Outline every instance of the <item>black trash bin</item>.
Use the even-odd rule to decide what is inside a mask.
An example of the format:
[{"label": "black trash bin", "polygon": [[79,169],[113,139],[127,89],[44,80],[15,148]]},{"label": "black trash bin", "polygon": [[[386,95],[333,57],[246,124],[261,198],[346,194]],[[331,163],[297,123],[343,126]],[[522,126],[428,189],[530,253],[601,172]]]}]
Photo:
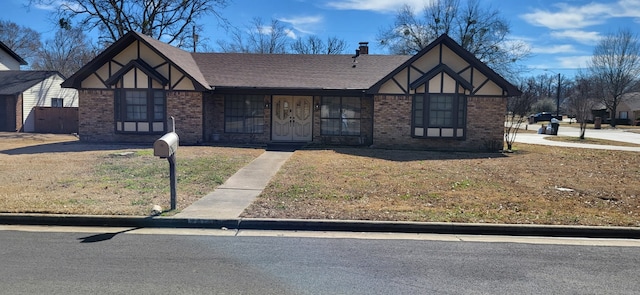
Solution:
[{"label": "black trash bin", "polygon": [[553,131],[553,135],[557,135],[558,134],[559,124],[560,123],[551,123],[551,126]]}]

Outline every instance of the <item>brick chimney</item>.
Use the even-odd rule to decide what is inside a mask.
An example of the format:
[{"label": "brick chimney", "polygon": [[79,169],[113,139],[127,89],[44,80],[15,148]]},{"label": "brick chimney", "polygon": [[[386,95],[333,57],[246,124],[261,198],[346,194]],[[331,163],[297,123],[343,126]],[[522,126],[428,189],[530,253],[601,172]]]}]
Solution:
[{"label": "brick chimney", "polygon": [[368,42],[359,42],[359,53],[362,54],[368,54]]}]

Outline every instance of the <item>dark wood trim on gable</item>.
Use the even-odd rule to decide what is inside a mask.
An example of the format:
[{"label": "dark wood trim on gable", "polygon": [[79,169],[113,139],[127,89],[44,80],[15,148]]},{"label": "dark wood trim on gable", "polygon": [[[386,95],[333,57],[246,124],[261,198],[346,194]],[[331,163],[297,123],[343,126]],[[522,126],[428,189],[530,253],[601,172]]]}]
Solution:
[{"label": "dark wood trim on gable", "polygon": [[505,96],[517,96],[522,94],[518,88],[510,83],[478,59],[468,51],[463,48],[447,35],[443,34],[416,54],[372,86],[367,92],[371,94],[377,93],[380,89],[382,85],[401,72],[403,69],[408,68],[416,61],[424,55],[434,49],[439,50],[438,55],[440,65],[442,62],[442,46],[446,46],[452,51],[467,62],[468,62],[473,69],[478,70],[504,90],[502,91],[508,95]]},{"label": "dark wood trim on gable", "polygon": [[[434,77],[439,74],[444,72],[449,76],[453,78],[457,83],[469,91],[473,91],[473,85],[464,79],[457,73],[451,69],[451,68],[444,64],[440,64],[435,67],[430,71],[425,74],[409,85],[411,89],[415,89],[422,85],[426,83]],[[441,84],[445,82],[442,79]],[[443,85],[441,85],[442,90]]]},{"label": "dark wood trim on gable", "polygon": [[[164,64],[169,64],[169,66],[177,70],[192,81],[196,90],[201,91],[210,90],[210,85],[203,85],[195,79],[179,66],[155,47],[150,44],[138,33],[131,31],[115,42],[87,64],[62,83],[61,86],[65,88],[69,88],[82,89],[82,81],[98,71],[103,66],[108,63],[113,62],[121,66],[126,66],[112,59],[118,54],[135,42],[136,50],[139,59],[141,52],[141,47],[143,43],[146,46],[153,52],[165,60]],[[112,76],[113,72],[112,66],[109,63],[109,75]],[[169,82],[171,77],[168,78]],[[171,68],[169,72],[171,74]],[[108,88],[108,85],[104,85]]]},{"label": "dark wood trim on gable", "polygon": [[[161,75],[145,62],[139,59],[137,60],[133,60],[112,75],[105,81],[106,85],[112,86],[118,82],[122,77],[124,75],[133,69],[139,69],[149,77],[157,81],[162,85],[165,86],[168,84],[168,80]],[[135,83],[137,83],[137,71],[134,72],[135,78]]]}]

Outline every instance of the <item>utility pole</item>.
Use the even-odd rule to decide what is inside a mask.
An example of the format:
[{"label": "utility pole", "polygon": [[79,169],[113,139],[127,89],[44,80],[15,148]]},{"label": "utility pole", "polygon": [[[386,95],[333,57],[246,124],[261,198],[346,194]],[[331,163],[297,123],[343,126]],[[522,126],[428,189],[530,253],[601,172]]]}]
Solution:
[{"label": "utility pole", "polygon": [[558,79],[557,92],[556,113],[556,117],[559,118],[560,99],[561,76],[561,75],[562,74],[558,73]]},{"label": "utility pole", "polygon": [[558,78],[557,86],[556,101],[556,118],[559,118],[560,99],[561,81],[561,74],[554,71],[548,69],[544,69],[544,71],[548,71],[557,74]]}]

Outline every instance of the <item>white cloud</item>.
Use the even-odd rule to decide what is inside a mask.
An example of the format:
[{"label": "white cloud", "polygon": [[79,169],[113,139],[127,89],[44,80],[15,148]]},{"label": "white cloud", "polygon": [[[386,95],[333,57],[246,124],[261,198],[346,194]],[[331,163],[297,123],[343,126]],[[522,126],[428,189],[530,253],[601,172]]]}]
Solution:
[{"label": "white cloud", "polygon": [[571,6],[565,3],[559,3],[555,5],[559,10],[553,12],[546,10],[537,9],[532,13],[527,13],[519,16],[532,25],[544,27],[555,30],[566,29],[576,29],[603,23],[612,16],[612,10],[615,10],[614,5],[608,4],[591,3],[583,6]]},{"label": "white cloud", "polygon": [[535,26],[546,27],[553,30],[579,29],[594,25],[602,24],[613,18],[634,18],[636,23],[640,23],[640,1],[636,0],[618,0],[618,1],[606,3],[597,3],[593,2],[582,5],[572,5],[565,3],[559,3],[552,6],[557,9],[548,10],[537,9],[530,13],[519,16],[530,24]]},{"label": "white cloud", "polygon": [[548,69],[552,69],[575,70],[582,69],[586,68],[588,62],[593,57],[589,55],[575,55],[577,56],[572,56],[558,57],[549,63],[533,64],[528,67],[535,69],[542,69],[540,70]]},{"label": "white cloud", "polygon": [[551,36],[555,38],[562,39],[571,39],[583,44],[592,45],[599,41],[601,37],[600,33],[591,31],[591,32],[579,30],[567,30],[565,31],[561,31],[551,32]]},{"label": "white cloud", "polygon": [[550,54],[569,53],[573,53],[577,51],[573,45],[568,44],[564,44],[562,45],[558,45],[542,47],[535,47],[531,48],[531,52],[533,53],[544,54]]},{"label": "white cloud", "polygon": [[292,30],[286,29],[288,30],[285,30],[286,35],[290,38],[293,39],[297,39],[297,37],[296,33]]},{"label": "white cloud", "polygon": [[620,0],[617,2],[619,9],[612,10],[612,16],[617,17],[632,17],[636,18],[636,23],[640,17],[640,1],[634,0]]},{"label": "white cloud", "polygon": [[407,4],[415,9],[422,9],[426,5],[432,1],[428,0],[399,0],[395,1],[389,0],[335,0],[327,3],[326,5],[331,8],[341,10],[362,10],[373,11],[382,13],[397,12],[403,5]]},{"label": "white cloud", "polygon": [[278,18],[279,21],[288,23],[292,25],[295,30],[305,34],[313,34],[319,24],[320,25],[323,21],[323,16],[298,16],[296,17],[290,17]]},{"label": "white cloud", "polygon": [[558,57],[557,60],[561,68],[574,69],[586,68],[588,61],[590,61],[592,57],[591,55],[579,55],[581,56],[576,56]]}]

